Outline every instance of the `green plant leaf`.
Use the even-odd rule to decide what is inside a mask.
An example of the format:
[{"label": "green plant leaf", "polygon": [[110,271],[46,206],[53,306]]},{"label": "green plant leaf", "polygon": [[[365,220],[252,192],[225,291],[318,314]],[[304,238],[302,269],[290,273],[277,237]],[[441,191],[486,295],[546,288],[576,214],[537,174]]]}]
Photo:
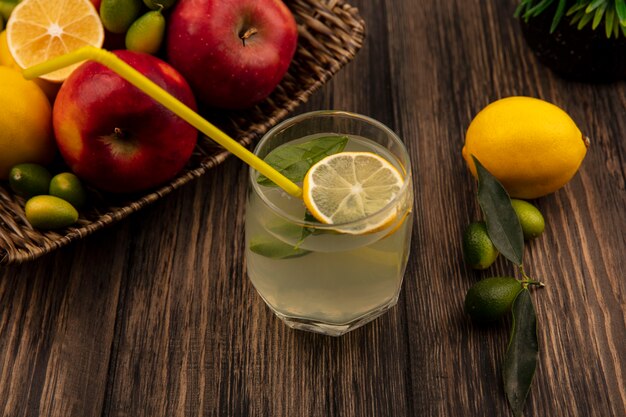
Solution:
[{"label": "green plant leaf", "polygon": [[607,38],[611,38],[610,37],[613,32],[614,28],[613,29],[615,16],[613,9],[607,11],[605,19],[605,30]]},{"label": "green plant leaf", "polygon": [[[338,233],[331,230],[327,230],[319,229],[308,227],[303,227],[300,239],[300,243],[307,237],[310,235],[318,235],[326,233]],[[319,223],[319,220],[316,219],[309,210],[305,211],[304,219],[306,222],[313,223]]]},{"label": "green plant leaf", "polygon": [[255,236],[250,239],[249,246],[251,251],[259,255],[273,259],[289,259],[303,256],[311,252],[310,251],[298,248],[281,241],[270,236]]},{"label": "green plant leaf", "polygon": [[597,8],[594,15],[592,25],[592,29],[595,30],[598,26],[602,20],[602,18],[604,15],[605,10],[606,10],[607,5],[606,3],[602,5],[602,7]]},{"label": "green plant leaf", "polygon": [[[282,146],[277,148],[272,151],[264,158],[265,162],[280,172],[289,179],[294,182],[301,182],[310,167],[325,157],[343,151],[348,141],[348,136],[326,136],[317,138],[304,143]],[[267,186],[276,186],[272,181],[263,175],[259,175],[257,182],[262,185]]]},{"label": "green plant leaf", "polygon": [[553,3],[554,0],[542,0],[537,4],[526,11],[524,17],[527,18],[539,15],[542,12]]},{"label": "green plant leaf", "polygon": [[578,23],[577,29],[580,30],[584,28],[592,19],[594,15],[595,14],[588,14],[584,13],[582,17],[580,19]]},{"label": "green plant leaf", "polygon": [[[296,241],[294,247],[298,248],[305,238],[312,234],[313,234],[313,229],[288,221],[280,219],[269,222],[266,227],[270,232],[276,236],[280,236],[289,241]],[[309,220],[308,219],[305,213],[305,220]]]},{"label": "green plant leaf", "polygon": [[569,8],[566,14],[566,16],[570,16],[585,8],[587,4],[586,2],[578,2],[578,3]]},{"label": "green plant leaf", "polygon": [[570,25],[573,26],[577,24],[583,16],[585,16],[584,12],[580,11],[579,11],[572,17],[570,21]]},{"label": "green plant leaf", "polygon": [[265,227],[273,234],[282,237],[287,240],[294,241],[300,239],[304,233],[302,229],[307,229],[302,225],[278,218],[267,223]]},{"label": "green plant leaf", "polygon": [[569,17],[569,25],[576,26],[579,31],[592,21],[592,30],[597,29],[602,22],[602,18],[608,16],[609,12],[615,15],[615,19],[605,20],[605,29],[606,33],[609,38],[613,35],[617,39],[620,34],[620,30],[626,37],[626,0],[520,0],[513,15],[517,18],[522,18],[526,23],[531,18],[539,15],[544,12],[556,1],[558,1],[557,7],[550,26],[550,33],[554,32],[562,20],[564,16]]},{"label": "green plant leaf", "polygon": [[524,249],[523,233],[519,220],[511,203],[509,195],[499,181],[480,163],[476,157],[472,155],[478,174],[478,199],[486,221],[488,234],[494,245],[500,252],[504,256],[517,265],[522,265]]},{"label": "green plant leaf", "polygon": [[[300,246],[304,240],[311,235],[332,234],[340,233],[333,230],[317,229],[314,227],[308,227],[303,224],[299,224],[276,218],[265,226],[274,236],[279,236],[284,239],[291,242],[296,242],[293,246],[269,236],[263,239],[259,238],[254,239],[255,246],[257,247],[257,251],[251,248],[253,252],[272,258],[278,258],[282,259],[306,254],[310,251],[301,252]],[[317,219],[307,210],[304,214],[304,221],[311,223],[319,223]]]},{"label": "green plant leaf", "polygon": [[503,368],[504,389],[510,406],[514,416],[518,417],[522,416],[525,401],[529,392],[536,369],[538,358],[538,345],[536,316],[529,290],[525,287],[517,296],[513,304],[512,310],[513,322],[510,339],[504,361]]},{"label": "green plant leaf", "polygon": [[607,0],[595,0],[591,2],[590,2],[586,8],[584,13],[589,13],[603,5],[606,9],[607,3],[608,5]]},{"label": "green plant leaf", "polygon": [[550,30],[550,33],[553,33],[560,22],[562,18],[565,11],[566,4],[566,0],[559,0],[559,3],[552,22]]},{"label": "green plant leaf", "polygon": [[615,10],[619,20],[622,27],[626,27],[626,0],[615,0]]},{"label": "green plant leaf", "polygon": [[521,0],[514,13],[514,18],[519,18],[523,10],[527,9],[526,8],[531,6],[533,0]]}]

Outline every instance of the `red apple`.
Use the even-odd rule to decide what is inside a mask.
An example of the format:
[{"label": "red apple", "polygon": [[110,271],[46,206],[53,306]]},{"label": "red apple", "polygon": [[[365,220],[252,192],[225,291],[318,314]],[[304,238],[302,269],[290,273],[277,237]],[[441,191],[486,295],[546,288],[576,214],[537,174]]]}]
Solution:
[{"label": "red apple", "polygon": [[90,0],[92,4],[93,4],[97,11],[98,9],[98,12],[100,7],[101,1],[101,0]]},{"label": "red apple", "polygon": [[[74,173],[101,190],[112,192],[133,192],[148,189],[163,183],[175,176],[183,167],[193,152],[197,139],[197,130],[109,69],[95,62],[86,62],[74,71],[62,85],[53,107],[53,125],[57,143],[62,156]],[[195,99],[185,79],[168,64],[150,55],[128,51],[116,51],[116,55],[191,108],[196,109]]]},{"label": "red apple", "polygon": [[167,60],[182,73],[192,86],[198,100],[215,107],[235,109],[245,108],[261,101],[269,95],[284,76],[294,55],[297,44],[297,29],[293,15],[281,0],[187,0],[178,1],[170,17],[166,44]]}]

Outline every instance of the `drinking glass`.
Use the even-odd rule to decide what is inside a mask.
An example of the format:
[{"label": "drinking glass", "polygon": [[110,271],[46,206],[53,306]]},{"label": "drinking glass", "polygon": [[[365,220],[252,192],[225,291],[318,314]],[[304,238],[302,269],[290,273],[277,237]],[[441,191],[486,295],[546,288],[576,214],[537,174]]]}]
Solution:
[{"label": "drinking glass", "polygon": [[[364,151],[376,153],[394,165],[404,179],[403,185],[397,196],[378,212],[358,221],[337,225],[320,224],[307,212],[302,200],[288,194],[280,188],[263,185],[258,182],[259,173],[251,167],[246,212],[246,260],[248,276],[259,294],[272,311],[290,327],[336,336],[341,335],[375,319],[397,303],[410,250],[413,199],[410,160],[404,144],[394,132],[381,123],[366,116],[340,111],[318,111],[300,115],[282,122],[266,133],[253,152],[261,158],[278,147],[286,144],[303,143],[320,136],[341,135],[349,138],[344,151]],[[367,224],[382,224],[379,228],[361,233]]]}]

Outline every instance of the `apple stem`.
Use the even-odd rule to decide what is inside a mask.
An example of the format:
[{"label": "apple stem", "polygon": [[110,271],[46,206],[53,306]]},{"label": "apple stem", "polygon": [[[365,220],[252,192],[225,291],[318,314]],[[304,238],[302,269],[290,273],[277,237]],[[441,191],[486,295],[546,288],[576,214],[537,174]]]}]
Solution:
[{"label": "apple stem", "polygon": [[258,31],[255,27],[250,27],[252,28],[247,29],[244,33],[240,35],[244,48],[245,46],[245,41],[255,34],[259,32]]},{"label": "apple stem", "polygon": [[115,127],[114,130],[114,135],[119,139],[124,139],[125,135],[122,129]]}]

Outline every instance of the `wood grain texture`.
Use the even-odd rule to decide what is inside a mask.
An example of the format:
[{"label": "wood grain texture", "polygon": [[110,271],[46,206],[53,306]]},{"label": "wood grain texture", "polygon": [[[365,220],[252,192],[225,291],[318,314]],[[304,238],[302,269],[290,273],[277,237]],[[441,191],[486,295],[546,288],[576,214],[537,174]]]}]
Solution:
[{"label": "wood grain texture", "polygon": [[538,63],[523,42],[517,22],[512,18],[515,1],[352,0],[367,22],[367,42],[358,57],[298,111],[333,108],[365,113],[391,126],[405,141],[412,158],[415,177],[415,221],[411,256],[398,306],[375,322],[337,339],[290,330],[271,314],[246,278],[243,238],[247,169],[232,157],[205,176],[116,225],[30,264],[0,269],[0,416],[75,416],[93,417],[154,416],[509,416],[500,375],[510,322],[484,328],[471,323],[461,310],[465,290],[481,277],[515,273],[501,258],[490,271],[478,273],[464,266],[460,246],[462,229],[480,215],[473,182],[460,155],[464,132],[473,116],[490,101],[509,95],[530,95],[548,100],[567,110],[593,142],[579,173],[563,190],[535,201],[548,222],[544,236],[526,246],[525,270],[549,285],[532,293],[539,322],[540,363],[526,408],[526,416],[626,416],[626,284],[624,280],[626,243],[626,84],[592,85],[562,81]]}]

